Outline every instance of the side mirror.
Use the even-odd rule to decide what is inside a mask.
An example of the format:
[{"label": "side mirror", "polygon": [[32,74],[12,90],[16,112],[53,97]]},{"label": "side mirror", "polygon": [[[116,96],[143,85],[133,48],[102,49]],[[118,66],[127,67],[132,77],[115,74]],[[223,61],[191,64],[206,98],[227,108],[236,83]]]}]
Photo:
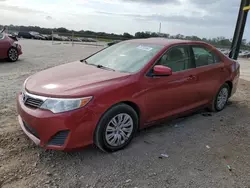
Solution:
[{"label": "side mirror", "polygon": [[172,75],[172,69],[168,67],[161,65],[156,65],[155,67],[154,65],[153,71],[153,75],[156,76],[168,76]]}]

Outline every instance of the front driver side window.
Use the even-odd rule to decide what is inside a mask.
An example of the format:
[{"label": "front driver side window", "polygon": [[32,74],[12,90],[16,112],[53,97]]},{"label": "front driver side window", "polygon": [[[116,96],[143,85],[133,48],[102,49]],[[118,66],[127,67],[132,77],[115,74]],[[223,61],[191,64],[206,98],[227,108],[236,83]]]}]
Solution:
[{"label": "front driver side window", "polygon": [[188,51],[188,47],[186,46],[175,46],[177,47],[173,47],[170,49],[162,56],[157,64],[160,65],[166,66],[172,69],[172,72],[177,72],[185,70],[192,68],[195,68],[195,65],[191,65],[193,64],[190,58]]}]

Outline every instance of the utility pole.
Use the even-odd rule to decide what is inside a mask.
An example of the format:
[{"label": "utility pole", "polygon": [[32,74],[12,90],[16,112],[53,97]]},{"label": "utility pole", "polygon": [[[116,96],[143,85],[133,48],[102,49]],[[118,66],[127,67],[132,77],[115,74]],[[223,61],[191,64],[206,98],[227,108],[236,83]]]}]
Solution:
[{"label": "utility pole", "polygon": [[161,23],[160,21],[159,28],[159,35],[161,32]]},{"label": "utility pole", "polygon": [[51,34],[52,40],[52,46],[54,43],[54,34],[52,29],[52,36]]},{"label": "utility pole", "polygon": [[234,33],[233,42],[232,40],[231,50],[229,54],[229,57],[233,59],[237,60],[239,53],[240,48],[243,36],[246,22],[248,13],[248,11],[250,8],[250,0],[241,0],[241,3],[238,15],[238,17]]}]

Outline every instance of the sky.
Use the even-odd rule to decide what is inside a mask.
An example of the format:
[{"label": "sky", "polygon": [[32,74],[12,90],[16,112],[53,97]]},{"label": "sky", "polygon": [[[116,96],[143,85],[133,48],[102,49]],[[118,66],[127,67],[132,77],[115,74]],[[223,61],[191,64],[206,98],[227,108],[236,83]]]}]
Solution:
[{"label": "sky", "polygon": [[[188,35],[193,35],[210,38],[220,36],[224,36],[232,39],[234,31],[240,4],[240,0],[0,0],[0,24],[9,25],[7,24],[20,25],[33,25],[52,28],[57,27],[64,27],[68,29],[81,30],[91,30],[99,32],[105,32],[121,34],[127,32],[133,34],[138,31],[145,31],[158,32],[160,22],[161,24],[161,32],[173,35],[179,34]],[[244,38],[250,40],[250,21],[248,21],[245,31]]]}]

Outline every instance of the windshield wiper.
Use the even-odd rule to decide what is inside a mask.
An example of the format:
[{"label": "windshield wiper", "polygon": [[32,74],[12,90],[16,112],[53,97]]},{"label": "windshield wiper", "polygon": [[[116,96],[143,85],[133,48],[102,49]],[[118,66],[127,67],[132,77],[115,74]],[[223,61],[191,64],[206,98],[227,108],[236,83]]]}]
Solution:
[{"label": "windshield wiper", "polygon": [[87,62],[87,60],[83,60],[81,61],[88,65],[96,66],[98,68],[109,70],[116,71],[113,69],[99,64],[98,65],[90,63]]},{"label": "windshield wiper", "polygon": [[80,61],[86,63],[84,64],[88,64],[87,60],[80,60]]},{"label": "windshield wiper", "polygon": [[99,64],[95,66],[98,68],[109,70],[116,71],[114,69],[107,67],[106,67],[102,65]]}]

